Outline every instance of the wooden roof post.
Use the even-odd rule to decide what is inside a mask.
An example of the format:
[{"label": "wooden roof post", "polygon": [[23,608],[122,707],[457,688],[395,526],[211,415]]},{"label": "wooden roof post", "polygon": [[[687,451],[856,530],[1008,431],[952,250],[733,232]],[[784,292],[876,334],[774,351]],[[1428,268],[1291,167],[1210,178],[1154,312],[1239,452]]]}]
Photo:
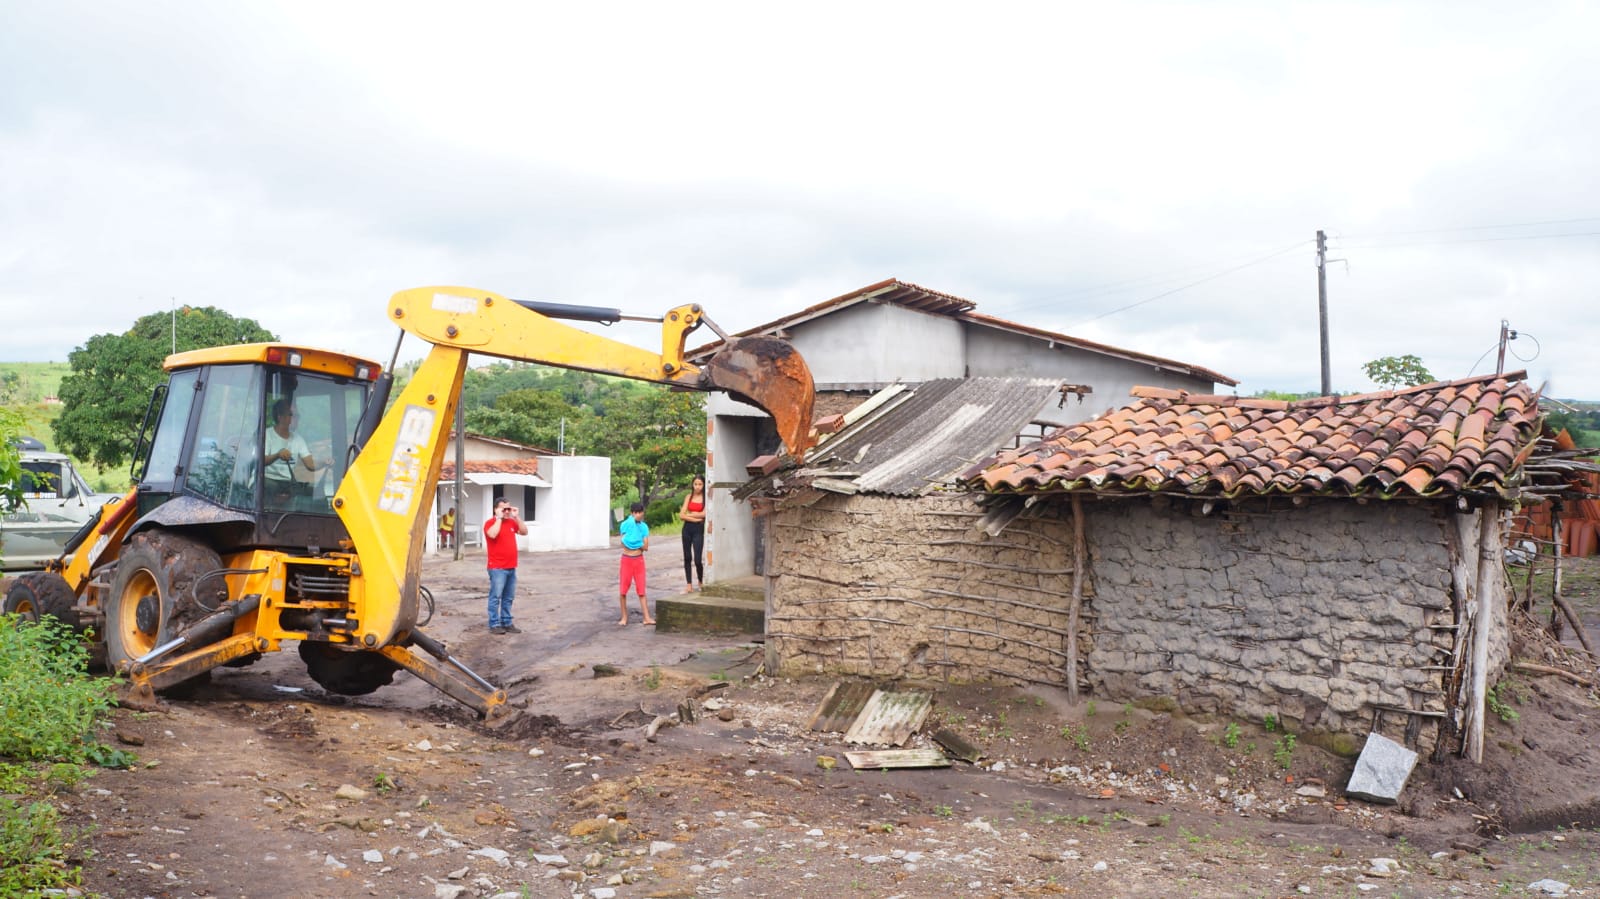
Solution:
[{"label": "wooden roof post", "polygon": [[1073,522],[1073,574],[1067,626],[1067,678],[1069,701],[1076,703],[1079,697],[1078,668],[1078,632],[1083,590],[1083,581],[1086,549],[1081,494],[1074,492],[1071,499]]}]

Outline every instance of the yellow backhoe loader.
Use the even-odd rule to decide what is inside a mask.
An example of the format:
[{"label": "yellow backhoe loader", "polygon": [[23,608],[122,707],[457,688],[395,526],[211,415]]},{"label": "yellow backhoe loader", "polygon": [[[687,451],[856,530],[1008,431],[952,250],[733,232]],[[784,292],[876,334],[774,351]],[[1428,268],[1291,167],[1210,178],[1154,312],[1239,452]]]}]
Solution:
[{"label": "yellow backhoe loader", "polygon": [[433,346],[391,408],[392,375],[371,361],[338,353],[276,343],[228,346],[175,354],[165,361],[170,380],[153,395],[136,451],[136,486],[90,520],[46,571],[25,575],[6,592],[5,609],[27,615],[52,614],[82,629],[108,668],[125,673],[131,701],[153,699],[153,691],[181,684],[220,665],[241,665],[295,642],[312,678],[329,691],[359,696],[389,683],[404,668],[491,720],[506,714],[506,695],[422,631],[433,606],[420,578],[424,536],[470,353],[614,375],[691,389],[725,391],[770,413],[792,454],[807,449],[814,387],[807,365],[788,343],[774,338],[736,338],[702,367],[684,361],[685,337],[703,324],[722,334],[697,305],[676,306],[660,318],[661,352],[643,350],[566,324],[561,319],[607,323],[630,318],[613,309],[521,301],[467,287],[423,287],[394,294],[385,313],[396,325]]}]

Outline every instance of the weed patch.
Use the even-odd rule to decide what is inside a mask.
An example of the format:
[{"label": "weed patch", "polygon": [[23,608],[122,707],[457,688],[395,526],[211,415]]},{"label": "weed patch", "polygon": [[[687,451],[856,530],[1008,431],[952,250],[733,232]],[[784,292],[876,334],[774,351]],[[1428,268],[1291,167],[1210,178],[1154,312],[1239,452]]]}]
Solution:
[{"label": "weed patch", "polygon": [[1297,740],[1294,734],[1286,733],[1274,743],[1273,758],[1280,768],[1286,770],[1290,767]]},{"label": "weed patch", "polygon": [[89,747],[94,744],[93,729],[114,703],[109,680],[87,677],[88,651],[82,640],[63,623],[47,617],[37,624],[25,624],[14,616],[0,617],[0,695],[7,697],[0,707],[0,757],[26,761],[90,762]]},{"label": "weed patch", "polygon": [[1229,722],[1222,737],[1222,744],[1231,749],[1237,747],[1239,741],[1241,730],[1239,725],[1235,722]]},{"label": "weed patch", "polygon": [[1488,690],[1486,700],[1488,709],[1506,723],[1511,724],[1519,719],[1520,713],[1509,704],[1508,699],[1515,699],[1520,702],[1522,698],[1514,681],[1508,678],[1498,682]]},{"label": "weed patch", "polygon": [[135,762],[133,754],[100,744],[94,733],[113,704],[111,681],[87,675],[88,652],[82,640],[61,622],[48,618],[36,624],[25,624],[16,616],[0,616],[0,696],[7,697],[0,705],[0,758],[12,760],[0,764],[0,792],[12,794],[0,799],[0,896],[32,896],[79,885],[82,869],[67,863],[67,849],[74,836],[63,831],[57,808],[46,799],[57,791],[74,787],[91,773],[86,766],[127,767]]}]

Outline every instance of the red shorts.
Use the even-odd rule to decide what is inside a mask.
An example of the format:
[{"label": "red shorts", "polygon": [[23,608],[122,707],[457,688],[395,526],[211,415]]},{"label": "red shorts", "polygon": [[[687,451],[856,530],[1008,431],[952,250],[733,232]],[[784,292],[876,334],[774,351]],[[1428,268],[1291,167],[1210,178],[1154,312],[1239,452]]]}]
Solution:
[{"label": "red shorts", "polygon": [[628,592],[630,583],[635,584],[638,596],[644,596],[646,592],[646,572],[644,556],[629,556],[623,555],[620,561],[620,581],[619,594],[624,595]]}]

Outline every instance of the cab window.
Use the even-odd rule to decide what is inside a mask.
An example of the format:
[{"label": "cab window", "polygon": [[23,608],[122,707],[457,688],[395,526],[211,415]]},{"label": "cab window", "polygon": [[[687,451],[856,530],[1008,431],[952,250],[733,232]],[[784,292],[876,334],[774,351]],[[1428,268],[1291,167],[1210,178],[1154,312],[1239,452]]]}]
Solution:
[{"label": "cab window", "polygon": [[[268,460],[264,482],[263,509],[333,514],[331,500],[345,472],[347,453],[368,394],[369,383],[286,369],[270,369],[267,375],[262,457]],[[279,456],[287,448],[289,459]]]},{"label": "cab window", "polygon": [[73,495],[74,486],[71,480],[63,477],[63,465],[56,461],[31,461],[23,460],[22,465],[22,489],[25,494],[34,498],[67,498]]},{"label": "cab window", "polygon": [[183,442],[194,401],[198,370],[176,372],[170,378],[163,405],[152,439],[143,480],[147,486],[164,490],[170,489],[178,473]]},{"label": "cab window", "polygon": [[209,368],[201,400],[189,467],[187,486],[190,491],[228,507],[246,509],[254,508],[254,480],[259,461],[260,434],[261,368],[254,365],[226,365]]}]

